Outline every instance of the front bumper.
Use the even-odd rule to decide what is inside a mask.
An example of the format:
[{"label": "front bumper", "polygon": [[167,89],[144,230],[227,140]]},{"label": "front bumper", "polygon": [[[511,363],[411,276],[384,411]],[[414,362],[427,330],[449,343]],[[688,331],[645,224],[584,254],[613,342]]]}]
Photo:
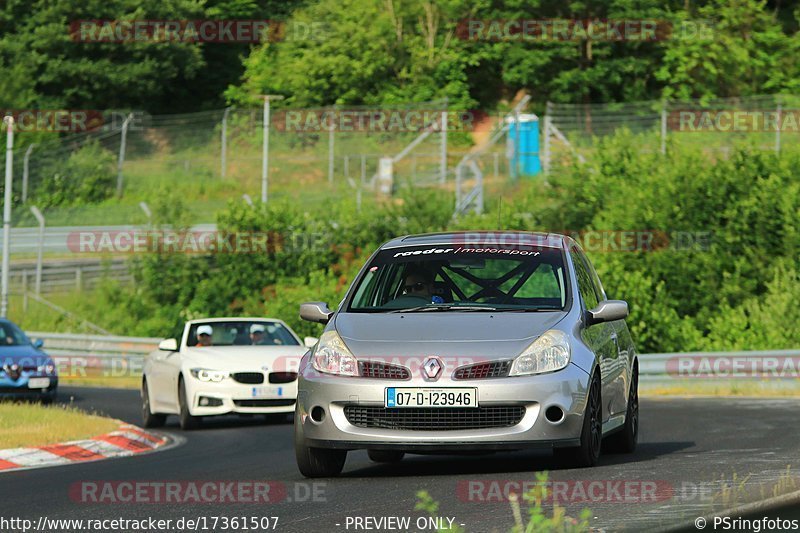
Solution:
[{"label": "front bumper", "polygon": [[[573,363],[563,370],[543,375],[467,380],[453,380],[445,376],[433,384],[418,378],[402,381],[326,375],[309,370],[301,374],[295,421],[306,446],[321,448],[360,449],[390,449],[410,451],[485,451],[491,450],[573,446],[578,444],[581,433],[589,380],[589,375]],[[383,407],[385,387],[477,387],[479,407],[504,406],[524,406],[524,414],[521,420],[513,426],[475,429],[445,429],[435,430],[393,429],[355,426],[349,422],[344,407],[353,405]],[[559,422],[549,422],[543,414],[550,406],[558,406],[565,414]],[[312,419],[310,412],[316,407],[321,407],[326,412],[321,421]]]},{"label": "front bumper", "polygon": [[[50,375],[24,373],[17,379],[12,379],[3,373],[4,375],[0,376],[0,397],[7,398],[39,398],[45,396],[54,396],[58,386],[58,377]],[[42,379],[46,380],[46,386],[38,386],[45,383]]]},{"label": "front bumper", "polygon": [[298,385],[297,380],[288,383],[274,384],[266,383],[259,385],[250,385],[233,382],[207,383],[192,379],[186,395],[191,399],[190,413],[195,416],[207,416],[222,415],[230,413],[255,414],[270,414],[293,413],[295,409]]}]

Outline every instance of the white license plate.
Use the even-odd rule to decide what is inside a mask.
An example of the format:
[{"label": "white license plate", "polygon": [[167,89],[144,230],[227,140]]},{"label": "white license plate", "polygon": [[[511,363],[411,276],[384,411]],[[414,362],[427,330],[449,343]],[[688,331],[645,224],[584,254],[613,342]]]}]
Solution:
[{"label": "white license plate", "polygon": [[272,387],[263,386],[259,387],[251,387],[251,396],[254,398],[259,398],[268,397],[272,398],[277,397],[283,397],[286,391],[284,387]]},{"label": "white license plate", "polygon": [[44,377],[40,377],[38,378],[29,378],[28,384],[28,388],[33,389],[42,389],[50,387],[50,378]]},{"label": "white license plate", "polygon": [[385,389],[385,407],[390,408],[437,407],[478,407],[477,388],[404,388],[390,387]]}]

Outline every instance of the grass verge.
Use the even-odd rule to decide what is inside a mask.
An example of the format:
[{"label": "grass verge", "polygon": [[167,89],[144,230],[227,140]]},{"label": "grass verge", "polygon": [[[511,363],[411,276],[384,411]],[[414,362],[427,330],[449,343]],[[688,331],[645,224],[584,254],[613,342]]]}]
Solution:
[{"label": "grass verge", "polygon": [[119,424],[116,420],[88,413],[72,407],[54,406],[45,406],[35,403],[0,401],[0,425],[3,429],[0,433],[0,449],[37,446],[89,438],[116,430]]},{"label": "grass verge", "polygon": [[800,398],[800,388],[794,382],[768,381],[756,381],[717,380],[713,381],[682,383],[657,383],[647,384],[639,382],[639,394],[644,397],[693,396],[707,396],[776,397],[789,398],[793,397]]},{"label": "grass verge", "polygon": [[93,387],[117,389],[127,389],[138,390],[141,384],[142,378],[140,375],[118,376],[88,375],[86,376],[81,376],[60,378],[60,385],[67,386]]}]

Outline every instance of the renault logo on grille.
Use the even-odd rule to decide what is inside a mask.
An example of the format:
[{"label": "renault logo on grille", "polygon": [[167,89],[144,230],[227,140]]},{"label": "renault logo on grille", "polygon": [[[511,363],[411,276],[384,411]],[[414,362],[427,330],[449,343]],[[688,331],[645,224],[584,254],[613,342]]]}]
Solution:
[{"label": "renault logo on grille", "polygon": [[425,359],[423,364],[423,368],[424,378],[428,380],[436,380],[440,375],[443,369],[443,365],[438,357],[433,356]]}]

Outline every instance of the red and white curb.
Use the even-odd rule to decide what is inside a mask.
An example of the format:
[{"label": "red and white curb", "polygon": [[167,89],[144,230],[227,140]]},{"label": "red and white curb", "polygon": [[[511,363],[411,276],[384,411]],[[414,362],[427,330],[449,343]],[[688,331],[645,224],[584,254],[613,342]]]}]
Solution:
[{"label": "red and white curb", "polygon": [[154,434],[132,425],[122,424],[118,430],[89,439],[35,447],[19,448],[0,450],[0,472],[100,460],[109,458],[129,456],[145,452],[153,451],[166,445],[170,441],[166,437]]}]

